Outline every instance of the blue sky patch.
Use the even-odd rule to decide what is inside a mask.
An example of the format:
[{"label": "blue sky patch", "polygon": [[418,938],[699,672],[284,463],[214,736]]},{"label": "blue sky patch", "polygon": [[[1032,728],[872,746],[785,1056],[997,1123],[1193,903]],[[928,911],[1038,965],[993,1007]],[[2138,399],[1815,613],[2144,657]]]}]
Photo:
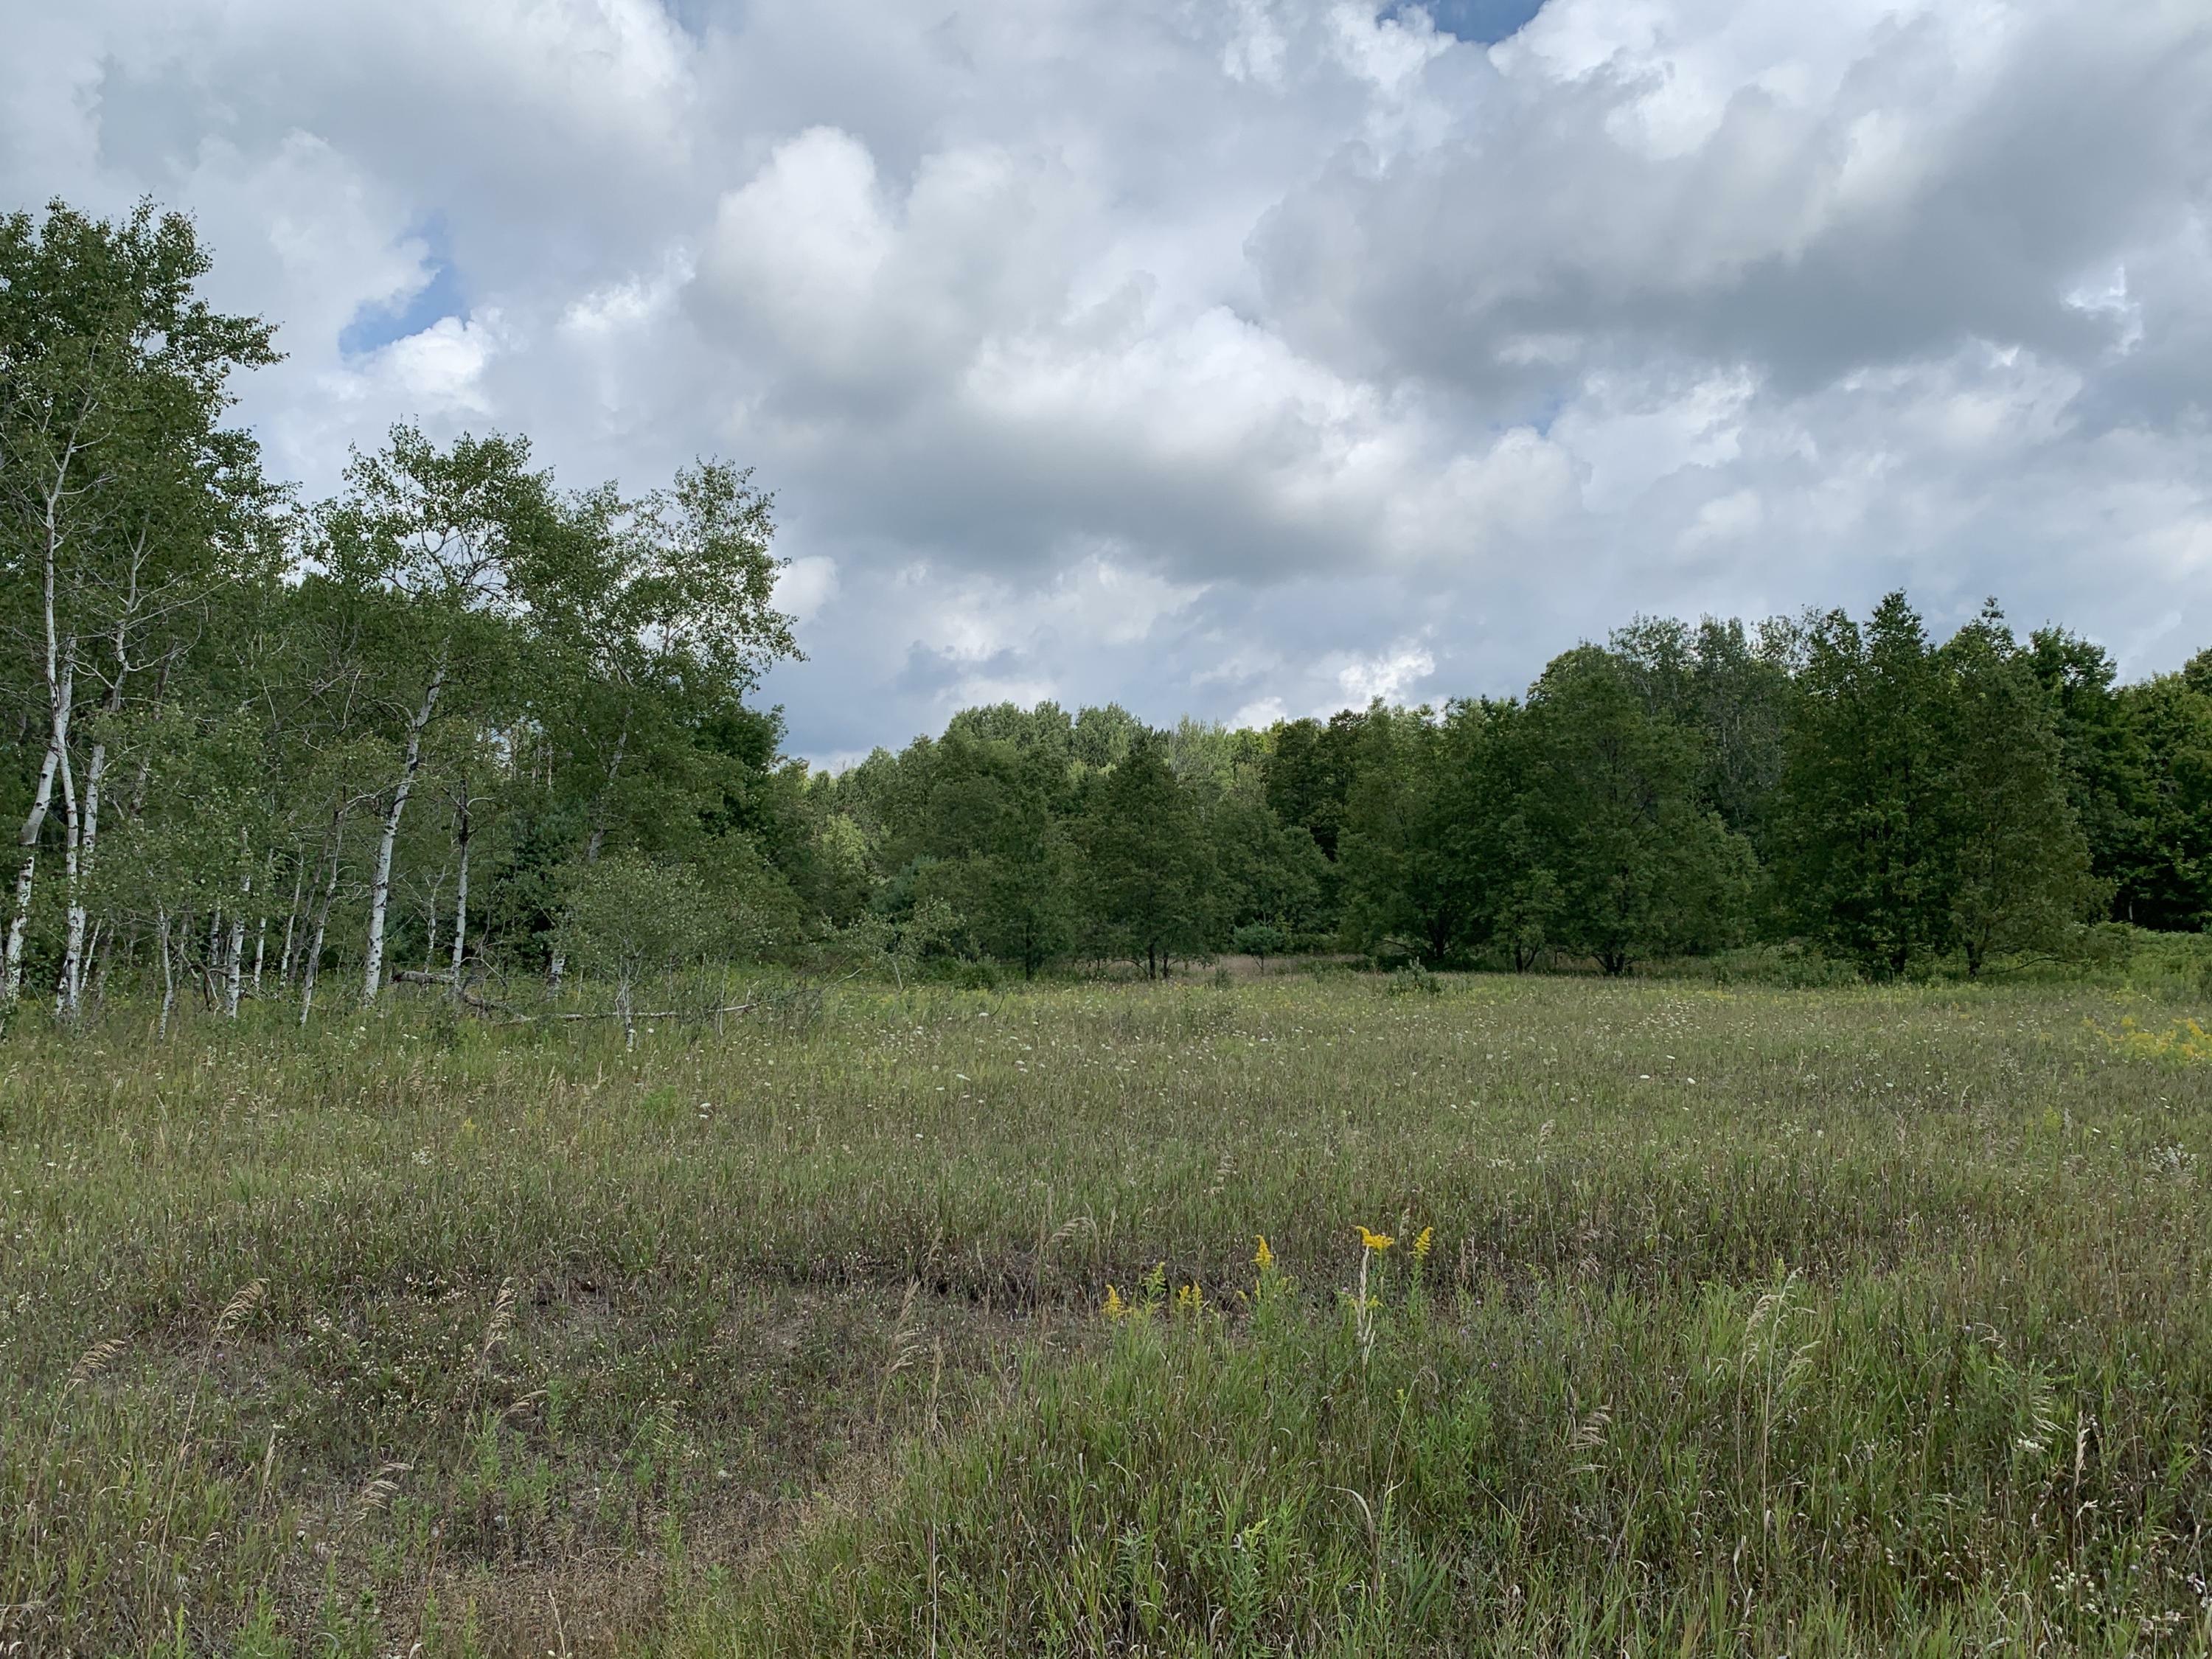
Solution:
[{"label": "blue sky patch", "polygon": [[1437,29],[1468,42],[1486,45],[1508,38],[1526,25],[1538,13],[1543,0],[1426,0],[1419,6],[1400,0],[1383,8],[1383,15],[1395,15],[1417,9],[1427,10]]},{"label": "blue sky patch", "polygon": [[392,305],[362,304],[338,334],[341,352],[350,357],[372,352],[392,342],[419,332],[449,315],[466,319],[470,308],[458,269],[447,256],[446,239],[440,227],[429,226],[420,233],[429,249],[430,281],[406,300]]}]

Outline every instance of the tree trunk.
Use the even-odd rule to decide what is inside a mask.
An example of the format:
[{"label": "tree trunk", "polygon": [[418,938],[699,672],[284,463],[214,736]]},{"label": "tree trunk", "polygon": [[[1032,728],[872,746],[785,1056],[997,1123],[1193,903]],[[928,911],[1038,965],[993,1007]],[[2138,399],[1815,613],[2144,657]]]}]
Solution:
[{"label": "tree trunk", "polygon": [[20,859],[15,889],[15,902],[0,965],[0,1007],[13,1004],[21,994],[22,959],[33,896],[39,843],[67,741],[75,666],[72,659],[61,669],[58,684],[51,698],[49,738],[28,810],[18,836]]},{"label": "tree trunk", "polygon": [[462,988],[467,937],[470,862],[472,817],[467,783],[464,778],[456,811],[456,850],[458,867],[452,956],[452,981],[457,995]]},{"label": "tree trunk", "polygon": [[[3,949],[0,947],[0,1009],[11,1006],[20,998],[23,955],[33,889],[38,844],[50,803],[55,775],[66,759],[74,688],[76,640],[61,623],[58,575],[64,536],[60,509],[69,493],[69,472],[80,453],[80,431],[72,431],[50,483],[41,480],[42,505],[41,593],[43,637],[43,679],[47,696],[48,742],[31,805],[17,840],[21,856],[16,879],[14,907]],[[90,412],[88,406],[79,411],[80,419]]]},{"label": "tree trunk", "polygon": [[303,1030],[308,1023],[329,916],[335,900],[340,876],[343,843],[343,806],[342,802],[334,805],[329,842],[329,873],[317,908],[311,938],[302,970],[302,995],[299,1023]]},{"label": "tree trunk", "polygon": [[63,802],[64,832],[64,883],[66,925],[64,958],[55,1000],[55,1014],[61,1018],[74,1012],[74,999],[71,989],[82,946],[83,909],[81,902],[81,843],[82,824],[71,758],[65,742],[61,750],[58,769]]},{"label": "tree trunk", "polygon": [[289,989],[294,966],[293,957],[295,929],[304,890],[305,864],[296,866],[295,892],[288,910],[279,964],[280,988]]},{"label": "tree trunk", "polygon": [[171,950],[171,922],[166,907],[157,907],[157,945],[161,962],[163,990],[157,1034],[166,1037],[174,1005],[175,992]]},{"label": "tree trunk", "polygon": [[[95,1006],[104,1009],[106,1002],[106,990],[115,953],[116,926],[112,916],[94,927],[95,943],[88,954],[95,965],[91,976],[90,999]],[[135,953],[135,934],[130,947]]]},{"label": "tree trunk", "polygon": [[383,824],[370,894],[370,908],[362,995],[362,1006],[373,1006],[380,988],[384,966],[386,925],[391,890],[392,862],[402,818],[421,761],[423,734],[434,714],[447,671],[442,648],[422,701],[410,723],[400,774]]},{"label": "tree trunk", "polygon": [[[239,1018],[243,985],[243,953],[246,924],[246,907],[252,894],[252,872],[249,865],[241,878],[241,902],[232,916],[225,965],[224,1003],[226,1018],[234,1021]],[[246,845],[247,833],[242,827],[240,833],[242,849]]]},{"label": "tree trunk", "polygon": [[[57,1012],[74,1018],[82,1000],[84,969],[85,908],[82,889],[93,874],[108,753],[104,732],[96,732],[87,769],[82,813],[71,810],[69,890],[64,960],[58,989]],[[121,711],[125,683],[130,670],[131,631],[140,604],[139,574],[146,553],[149,526],[142,522],[133,550],[125,608],[110,636],[114,654],[113,672],[102,702],[102,713],[111,717]],[[69,793],[68,758],[64,742],[63,759],[65,807],[75,807]]]},{"label": "tree trunk", "polygon": [[[77,825],[73,830],[67,878],[69,897],[64,960],[58,990],[57,1013],[74,1018],[81,1003],[84,976],[86,915],[83,887],[93,873],[108,754],[105,739],[95,739],[88,765],[84,795]],[[119,701],[112,692],[106,702],[111,713]],[[64,780],[66,805],[69,781],[65,766]],[[118,669],[115,684],[119,690],[122,672]]]},{"label": "tree trunk", "polygon": [[[587,836],[583,861],[586,869],[596,864],[602,850],[605,835],[605,815],[606,803],[616,784],[626,750],[627,736],[632,716],[632,709],[626,705],[614,750],[611,759],[605,781],[593,806],[592,827]],[[565,974],[566,951],[556,945],[549,967],[548,992],[557,994]]]}]

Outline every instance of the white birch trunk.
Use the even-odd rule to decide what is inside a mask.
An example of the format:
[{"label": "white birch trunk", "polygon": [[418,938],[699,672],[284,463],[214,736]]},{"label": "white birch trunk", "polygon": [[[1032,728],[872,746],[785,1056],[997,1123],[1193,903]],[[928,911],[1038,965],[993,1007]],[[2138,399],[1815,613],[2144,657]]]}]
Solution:
[{"label": "white birch trunk", "polygon": [[472,823],[467,785],[464,782],[457,811],[457,883],[452,956],[452,981],[457,997],[462,988],[467,937],[471,841]]},{"label": "white birch trunk", "polygon": [[280,988],[289,989],[294,967],[293,957],[295,934],[303,895],[305,867],[303,863],[295,869],[295,888],[287,915],[279,966]]},{"label": "white birch trunk", "polygon": [[384,963],[386,916],[389,904],[393,855],[404,812],[421,762],[422,736],[434,712],[447,672],[447,665],[441,651],[422,702],[410,724],[400,775],[382,829],[370,894],[370,908],[362,996],[363,1007],[373,1006],[380,989]]},{"label": "white birch trunk", "polygon": [[[89,879],[96,851],[103,782],[107,765],[107,750],[104,739],[95,740],[88,762],[82,811],[71,815],[78,820],[73,829],[65,878],[69,894],[64,958],[58,987],[57,1013],[72,1018],[81,1005],[86,956],[86,908],[83,887]],[[64,799],[67,805],[69,779],[64,770]]]},{"label": "white birch trunk", "polygon": [[116,928],[113,918],[110,915],[95,921],[92,928],[91,941],[87,949],[87,961],[90,965],[88,997],[94,1006],[104,1008],[106,988],[113,957]]},{"label": "white birch trunk", "polygon": [[0,966],[0,1006],[10,1006],[21,996],[22,961],[33,896],[40,837],[51,805],[53,786],[66,750],[74,665],[72,661],[61,668],[57,684],[50,684],[50,733],[30,805],[18,836],[20,860],[15,887],[14,902]]},{"label": "white birch trunk", "polygon": [[341,871],[343,823],[343,808],[334,808],[330,842],[329,872],[324,891],[317,908],[312,936],[302,971],[302,994],[299,1024],[305,1029],[311,1012],[329,915],[335,901]]},{"label": "white birch trunk", "polygon": [[0,955],[0,1007],[14,1004],[21,992],[22,956],[33,891],[39,841],[50,799],[56,755],[50,744],[35,789],[33,800],[18,838],[19,858],[11,914],[5,939],[4,955]]},{"label": "white birch trunk", "polygon": [[[252,894],[252,872],[249,866],[241,878],[241,902],[232,916],[225,961],[224,1009],[226,1018],[234,1021],[239,1018],[243,987],[243,953],[246,924],[246,907]],[[246,832],[241,828],[240,839],[243,845],[246,841]]]},{"label": "white birch trunk", "polygon": [[43,489],[42,586],[43,667],[48,708],[48,743],[31,805],[17,840],[21,856],[15,881],[15,902],[3,948],[0,946],[0,1009],[12,1006],[21,995],[23,954],[33,891],[39,838],[49,808],[56,774],[66,758],[74,684],[76,640],[63,629],[59,615],[58,572],[64,537],[60,515],[70,469],[80,451],[74,432],[61,455],[50,486]]},{"label": "white birch trunk", "polygon": [[157,1034],[166,1036],[176,998],[171,952],[171,922],[166,907],[157,907],[157,945],[161,962],[163,992]]},{"label": "white birch trunk", "polygon": [[64,887],[68,922],[64,963],[55,999],[55,1014],[60,1018],[75,1012],[71,987],[82,951],[83,912],[81,902],[81,840],[82,830],[72,763],[65,743],[61,750],[58,775],[62,793],[65,830],[64,852]]},{"label": "white birch trunk", "polygon": [[[62,779],[70,820],[70,851],[64,953],[57,993],[57,1014],[74,1018],[82,1001],[87,953],[84,890],[93,874],[108,753],[104,732],[96,731],[88,766],[81,813],[71,797],[67,744],[64,744]],[[146,553],[149,529],[142,522],[132,552],[123,611],[110,636],[114,655],[112,676],[101,707],[104,714],[112,717],[122,709],[125,683],[130,672],[131,636],[140,604],[140,576]]]}]

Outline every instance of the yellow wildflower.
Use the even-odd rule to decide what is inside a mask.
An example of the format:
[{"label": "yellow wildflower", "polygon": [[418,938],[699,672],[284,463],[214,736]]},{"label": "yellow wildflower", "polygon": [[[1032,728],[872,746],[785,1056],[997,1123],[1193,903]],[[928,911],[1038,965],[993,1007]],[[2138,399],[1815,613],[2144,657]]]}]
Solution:
[{"label": "yellow wildflower", "polygon": [[1356,1227],[1364,1249],[1371,1252],[1380,1253],[1388,1250],[1396,1242],[1391,1235],[1371,1231],[1363,1224]]},{"label": "yellow wildflower", "polygon": [[1102,1310],[1107,1319],[1118,1322],[1130,1312],[1130,1307],[1121,1297],[1116,1287],[1109,1283]]},{"label": "yellow wildflower", "polygon": [[1176,1306],[1179,1311],[1188,1311],[1194,1314],[1202,1311],[1204,1304],[1202,1290],[1194,1282],[1177,1288],[1176,1294]]},{"label": "yellow wildflower", "polygon": [[1413,1256],[1418,1260],[1425,1260],[1430,1253],[1433,1241],[1433,1227],[1425,1225],[1413,1241],[1412,1249]]},{"label": "yellow wildflower", "polygon": [[1256,1267],[1263,1273],[1274,1266],[1275,1258],[1264,1235],[1255,1235],[1257,1248],[1253,1260]]},{"label": "yellow wildflower", "polygon": [[2132,1057],[2191,1062],[2212,1061],[2212,1033],[2194,1018],[2176,1021],[2163,1033],[2143,1026],[2132,1015],[2124,1016],[2118,1030],[2106,1030],[2092,1020],[2086,1023],[2115,1050]]}]

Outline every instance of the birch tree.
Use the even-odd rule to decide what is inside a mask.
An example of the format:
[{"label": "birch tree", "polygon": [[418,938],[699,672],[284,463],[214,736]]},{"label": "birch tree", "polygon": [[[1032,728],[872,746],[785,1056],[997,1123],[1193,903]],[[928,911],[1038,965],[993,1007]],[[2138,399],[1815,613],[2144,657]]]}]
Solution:
[{"label": "birch tree", "polygon": [[[643,815],[664,819],[686,762],[698,759],[690,734],[702,714],[743,696],[774,661],[798,654],[789,617],[774,607],[773,500],[752,484],[750,472],[714,459],[680,471],[671,486],[630,502],[610,485],[576,497],[570,506],[569,555],[550,576],[541,625],[570,665],[567,763],[581,809],[576,866],[586,872],[599,862],[629,784]],[[556,939],[550,977],[557,988],[568,954]]]},{"label": "birch tree", "polygon": [[82,755],[78,718],[88,688],[111,717],[149,662],[146,639],[180,610],[204,601],[234,574],[225,556],[257,540],[252,527],[270,503],[251,437],[221,426],[234,371],[276,361],[269,325],[214,312],[194,291],[210,263],[189,219],[143,205],[119,223],[88,218],[56,202],[40,223],[21,213],[0,217],[0,578],[20,599],[3,613],[19,647],[12,659],[32,669],[12,690],[36,716],[41,753],[21,826],[4,946],[0,946],[0,1006],[18,1000],[42,842],[57,800],[61,807],[67,896],[58,1008],[71,1012],[81,991],[86,916],[82,888],[95,845],[109,750],[100,734]]},{"label": "birch tree", "polygon": [[345,496],[320,514],[318,557],[337,580],[356,592],[398,599],[383,612],[390,625],[380,642],[389,655],[382,690],[396,725],[395,756],[386,781],[370,883],[361,995],[364,1006],[374,1002],[383,983],[395,848],[424,757],[428,732],[457,674],[506,649],[505,626],[526,618],[550,548],[559,541],[559,517],[546,475],[529,469],[527,443],[504,436],[461,437],[442,451],[416,428],[395,427],[386,449],[373,454],[355,453]]}]

